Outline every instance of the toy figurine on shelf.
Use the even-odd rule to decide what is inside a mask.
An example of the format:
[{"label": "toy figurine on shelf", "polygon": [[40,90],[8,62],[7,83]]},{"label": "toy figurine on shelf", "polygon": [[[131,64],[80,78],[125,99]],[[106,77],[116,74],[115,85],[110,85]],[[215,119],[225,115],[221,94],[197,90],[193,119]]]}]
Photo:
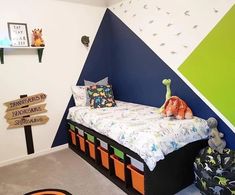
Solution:
[{"label": "toy figurine on shelf", "polygon": [[36,29],[32,30],[32,45],[30,46],[35,47],[43,47],[45,46],[44,41],[42,38],[42,29]]}]

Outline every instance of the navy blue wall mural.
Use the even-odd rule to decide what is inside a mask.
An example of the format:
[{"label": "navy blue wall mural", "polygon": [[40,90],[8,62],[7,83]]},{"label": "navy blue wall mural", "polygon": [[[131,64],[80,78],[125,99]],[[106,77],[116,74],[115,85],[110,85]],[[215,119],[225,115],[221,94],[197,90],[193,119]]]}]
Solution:
[{"label": "navy blue wall mural", "polygon": [[[117,17],[108,9],[105,14],[97,35],[78,82],[78,84],[82,84],[84,78],[96,81],[106,76],[109,76],[109,80],[113,87],[115,99],[131,102],[139,103],[147,105],[159,107],[163,104],[165,97],[165,88],[161,83],[164,78],[171,78],[172,82],[172,94],[180,97],[186,101],[188,105],[192,108],[194,115],[204,118],[215,117],[219,122],[219,130],[225,133],[228,147],[235,149],[235,144],[233,143],[235,139],[235,135],[229,127],[208,107],[174,71],[170,68],[138,37]],[[68,107],[72,105],[70,101],[53,144],[54,146],[66,143],[66,118]]]},{"label": "navy blue wall mural", "polygon": [[[110,77],[111,60],[111,46],[112,40],[110,32],[110,20],[106,12],[98,30],[94,41],[91,48],[84,66],[77,83],[76,85],[84,85],[84,79],[87,80],[93,81],[95,82],[102,79],[107,76]],[[54,147],[67,143],[67,123],[66,118],[70,107],[74,106],[75,104],[73,98],[71,97],[68,104],[62,119],[58,130],[52,145],[52,147]],[[79,53],[78,56],[79,58]]]}]

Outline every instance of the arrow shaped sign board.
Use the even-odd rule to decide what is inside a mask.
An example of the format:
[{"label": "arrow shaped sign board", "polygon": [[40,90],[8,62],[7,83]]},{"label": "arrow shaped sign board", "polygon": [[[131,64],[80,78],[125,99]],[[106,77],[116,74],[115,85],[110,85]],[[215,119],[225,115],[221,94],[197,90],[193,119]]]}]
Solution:
[{"label": "arrow shaped sign board", "polygon": [[9,123],[8,129],[13,128],[17,128],[30,125],[32,126],[33,125],[45,124],[49,119],[46,115],[40,115],[42,116],[31,117],[27,117],[16,119],[6,121]]},{"label": "arrow shaped sign board", "polygon": [[40,93],[38,94],[22,98],[8,102],[4,103],[5,106],[7,106],[7,110],[6,111],[14,110],[22,107],[31,105],[36,104],[42,102],[46,99],[46,94],[42,93]]},{"label": "arrow shaped sign board", "polygon": [[5,116],[6,119],[9,120],[22,117],[30,115],[34,115],[46,112],[47,110],[45,108],[46,104],[42,104],[38,105],[32,106],[26,108],[22,108],[14,110],[8,111]]}]

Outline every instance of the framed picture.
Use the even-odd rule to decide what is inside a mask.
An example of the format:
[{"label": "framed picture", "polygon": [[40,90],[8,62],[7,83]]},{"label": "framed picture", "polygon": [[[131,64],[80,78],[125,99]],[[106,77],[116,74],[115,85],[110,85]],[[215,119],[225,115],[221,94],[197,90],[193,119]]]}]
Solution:
[{"label": "framed picture", "polygon": [[29,47],[29,40],[28,35],[27,24],[23,23],[12,23],[8,22],[8,27],[9,37],[11,41],[11,46],[16,47]]}]

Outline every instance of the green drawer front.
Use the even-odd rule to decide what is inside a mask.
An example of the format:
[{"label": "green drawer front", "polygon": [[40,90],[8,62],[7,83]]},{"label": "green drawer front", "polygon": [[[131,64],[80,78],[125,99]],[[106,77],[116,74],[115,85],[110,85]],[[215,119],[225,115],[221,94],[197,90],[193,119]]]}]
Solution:
[{"label": "green drawer front", "polygon": [[114,150],[114,154],[120,158],[124,160],[124,153],[118,149],[112,146],[111,146]]},{"label": "green drawer front", "polygon": [[72,124],[68,123],[70,127],[71,130],[75,131],[75,126]]},{"label": "green drawer front", "polygon": [[94,136],[91,135],[87,133],[85,133],[87,136],[87,140],[88,140],[93,143],[94,143]]}]

